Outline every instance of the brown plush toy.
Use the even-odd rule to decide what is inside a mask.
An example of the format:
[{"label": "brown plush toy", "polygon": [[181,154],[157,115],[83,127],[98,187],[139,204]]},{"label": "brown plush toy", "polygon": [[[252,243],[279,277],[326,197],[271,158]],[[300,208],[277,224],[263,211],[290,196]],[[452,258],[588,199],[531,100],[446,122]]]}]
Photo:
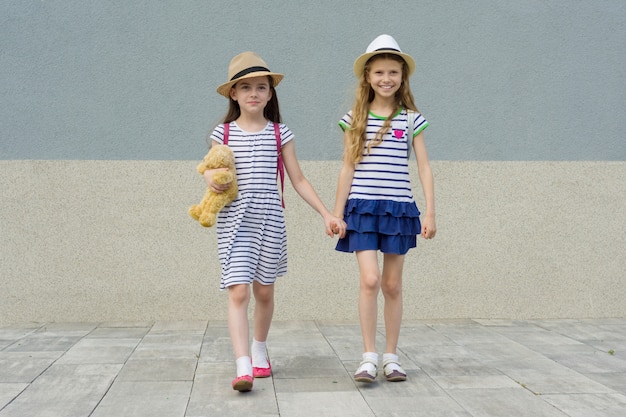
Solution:
[{"label": "brown plush toy", "polygon": [[226,205],[231,202],[236,198],[238,191],[236,176],[234,155],[229,147],[225,145],[213,145],[207,154],[197,168],[198,172],[203,175],[207,169],[224,168],[229,168],[228,170],[220,171],[213,175],[213,180],[219,184],[226,184],[230,182],[229,188],[221,193],[216,193],[208,189],[200,203],[189,208],[189,213],[191,217],[199,221],[202,226],[207,227],[213,226],[216,222],[217,213]]}]

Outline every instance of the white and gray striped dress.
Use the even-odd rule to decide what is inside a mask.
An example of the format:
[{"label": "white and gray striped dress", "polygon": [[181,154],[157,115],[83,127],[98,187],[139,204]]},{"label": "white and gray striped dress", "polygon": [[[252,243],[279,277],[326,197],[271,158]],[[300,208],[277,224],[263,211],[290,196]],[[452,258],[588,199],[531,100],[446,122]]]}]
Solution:
[{"label": "white and gray striped dress", "polygon": [[[255,280],[265,285],[273,284],[277,277],[284,275],[287,271],[287,253],[286,230],[277,181],[277,148],[273,123],[269,122],[261,132],[245,132],[234,122],[230,122],[228,144],[234,153],[239,191],[237,198],[219,212],[217,223],[218,253],[222,271],[220,289],[239,284],[250,284]],[[280,123],[281,147],[293,139],[293,132],[285,125]],[[218,143],[223,144],[224,127],[221,123],[213,131],[210,138]]]}]

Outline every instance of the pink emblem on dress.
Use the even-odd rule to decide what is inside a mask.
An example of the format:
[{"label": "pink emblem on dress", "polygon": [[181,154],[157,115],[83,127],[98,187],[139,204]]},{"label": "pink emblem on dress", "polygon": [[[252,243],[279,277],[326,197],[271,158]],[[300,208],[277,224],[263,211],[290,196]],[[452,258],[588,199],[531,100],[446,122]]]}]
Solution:
[{"label": "pink emblem on dress", "polygon": [[399,129],[394,129],[393,132],[393,134],[396,139],[399,139],[403,138],[404,134],[404,131]]}]

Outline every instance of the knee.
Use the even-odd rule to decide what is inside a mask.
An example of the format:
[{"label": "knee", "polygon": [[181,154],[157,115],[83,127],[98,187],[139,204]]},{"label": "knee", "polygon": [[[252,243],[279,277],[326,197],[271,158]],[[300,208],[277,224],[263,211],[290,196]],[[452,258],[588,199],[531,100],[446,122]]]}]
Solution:
[{"label": "knee", "polygon": [[361,290],[367,292],[372,292],[377,293],[380,288],[380,275],[375,273],[371,273],[367,274],[361,274]]},{"label": "knee", "polygon": [[390,298],[397,298],[402,296],[402,285],[401,280],[386,280],[382,282],[381,287],[384,296]]},{"label": "knee", "polygon": [[255,285],[254,290],[255,301],[258,303],[265,304],[272,303],[274,299],[274,285]]},{"label": "knee", "polygon": [[250,294],[249,290],[249,286],[244,284],[239,285],[235,285],[227,288],[229,292],[228,294],[229,300],[232,304],[237,305],[247,305],[249,302]]}]

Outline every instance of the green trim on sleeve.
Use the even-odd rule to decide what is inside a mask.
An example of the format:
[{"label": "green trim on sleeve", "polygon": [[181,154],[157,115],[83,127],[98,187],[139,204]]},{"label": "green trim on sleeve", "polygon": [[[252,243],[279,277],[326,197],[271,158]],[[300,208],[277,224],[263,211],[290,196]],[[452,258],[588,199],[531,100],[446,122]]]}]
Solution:
[{"label": "green trim on sleeve", "polygon": [[421,127],[416,132],[415,131],[413,136],[415,139],[415,135],[416,136],[429,126],[429,124],[426,120],[425,124],[424,122]]},{"label": "green trim on sleeve", "polygon": [[340,128],[341,128],[344,133],[349,127],[347,124],[342,121],[339,121],[338,124]]}]

